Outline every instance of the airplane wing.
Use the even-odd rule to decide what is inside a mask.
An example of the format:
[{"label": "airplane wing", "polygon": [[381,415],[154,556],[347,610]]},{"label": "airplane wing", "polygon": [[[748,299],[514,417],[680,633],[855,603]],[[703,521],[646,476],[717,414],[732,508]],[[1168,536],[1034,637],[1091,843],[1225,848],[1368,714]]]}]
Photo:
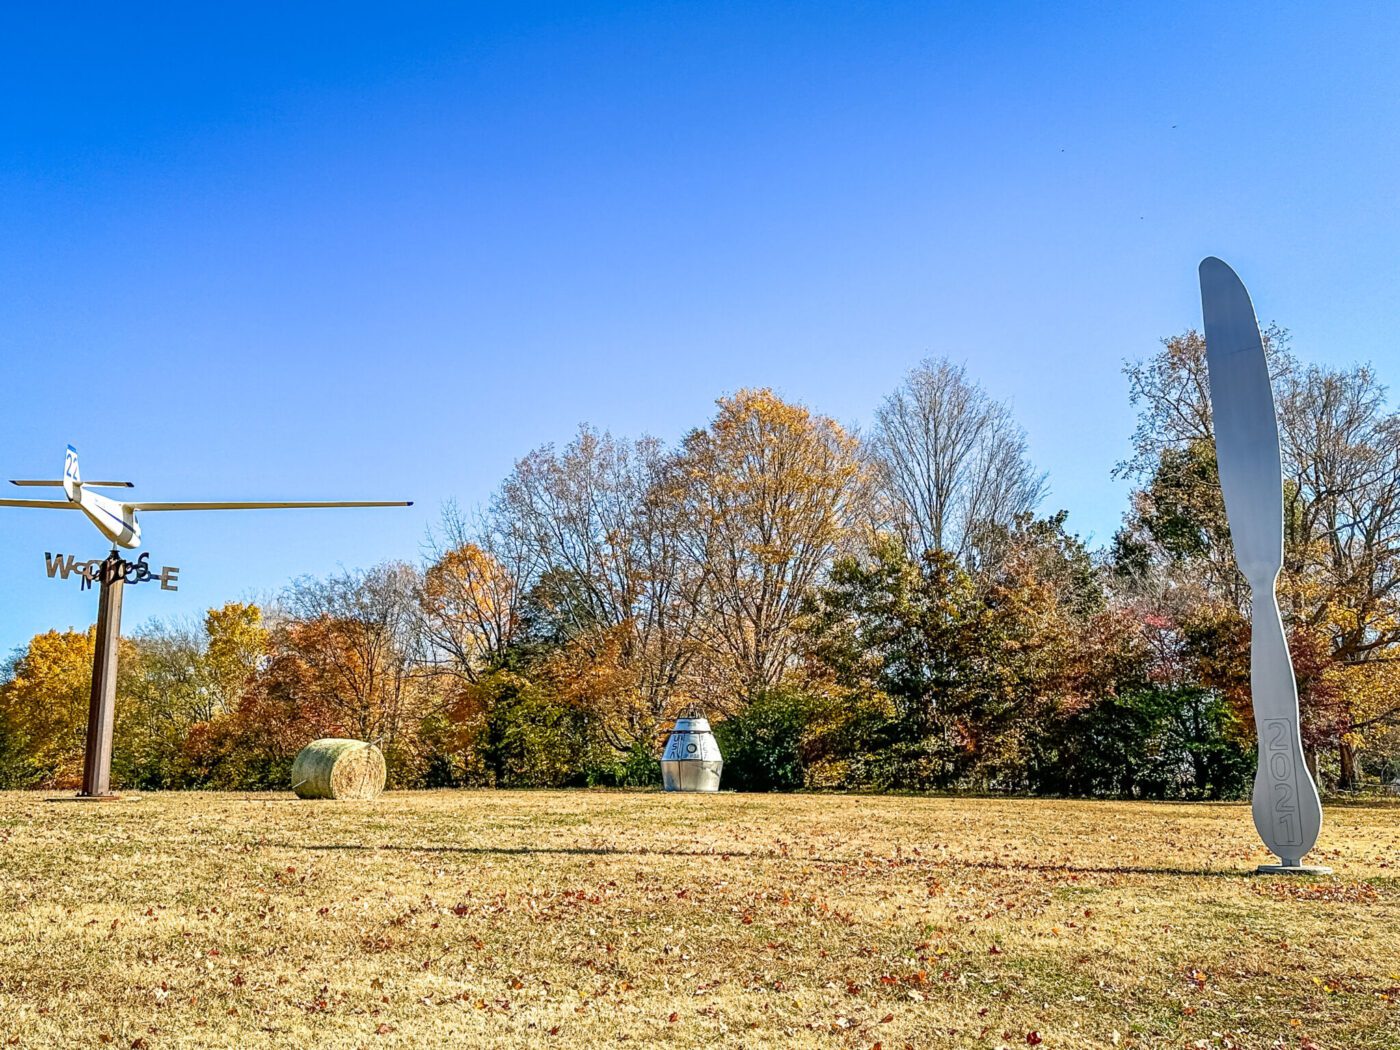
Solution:
[{"label": "airplane wing", "polygon": [[37,500],[15,499],[0,499],[0,506],[7,507],[65,509],[73,510],[80,509],[78,504],[63,500]]},{"label": "airplane wing", "polygon": [[412,506],[412,501],[385,502],[380,501],[284,501],[280,502],[181,502],[177,503],[163,502],[128,502],[123,505],[140,512],[260,509],[275,509],[290,508],[294,509],[348,507],[381,507]]},{"label": "airplane wing", "polygon": [[[23,487],[61,487],[64,483],[60,480],[11,480],[10,484]],[[89,481],[80,483],[88,487],[117,487],[134,488],[134,484],[128,481]]]}]

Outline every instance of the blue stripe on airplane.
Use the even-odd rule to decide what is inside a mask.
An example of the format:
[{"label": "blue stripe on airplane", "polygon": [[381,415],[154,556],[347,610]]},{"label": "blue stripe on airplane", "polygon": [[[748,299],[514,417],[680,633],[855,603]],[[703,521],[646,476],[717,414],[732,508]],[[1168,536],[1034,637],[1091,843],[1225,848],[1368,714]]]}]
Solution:
[{"label": "blue stripe on airplane", "polygon": [[108,517],[117,522],[120,527],[126,531],[129,527],[128,523],[114,515],[104,507],[98,506],[94,509],[96,509],[107,515]]}]

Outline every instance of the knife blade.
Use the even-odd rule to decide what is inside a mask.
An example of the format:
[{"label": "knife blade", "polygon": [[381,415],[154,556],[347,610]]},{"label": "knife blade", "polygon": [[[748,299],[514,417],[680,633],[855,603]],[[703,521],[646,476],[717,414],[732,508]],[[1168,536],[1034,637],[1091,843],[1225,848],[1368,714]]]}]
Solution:
[{"label": "knife blade", "polygon": [[1220,259],[1209,256],[1199,267],[1211,405],[1218,469],[1236,561],[1251,589],[1251,696],[1260,754],[1253,795],[1253,818],[1261,838],[1286,867],[1300,867],[1302,857],[1314,846],[1322,821],[1320,798],[1306,767],[1301,742],[1297,689],[1275,590],[1283,556],[1283,483],[1277,419],[1266,359],[1252,302],[1237,274]]}]

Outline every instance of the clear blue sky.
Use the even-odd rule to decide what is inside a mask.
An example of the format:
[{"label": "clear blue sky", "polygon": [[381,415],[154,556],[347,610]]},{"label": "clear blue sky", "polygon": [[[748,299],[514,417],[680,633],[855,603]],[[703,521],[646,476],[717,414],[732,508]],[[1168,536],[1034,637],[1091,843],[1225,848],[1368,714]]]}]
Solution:
[{"label": "clear blue sky", "polygon": [[[1262,314],[1291,328],[1302,356],[1339,363],[1368,358],[1399,383],[1400,5],[1222,4],[935,4],[331,5],[11,5],[0,21],[0,477],[58,475],[66,442],[79,446],[86,475],[130,475],[146,498],[416,498],[410,511],[149,516],[144,523],[154,562],[184,569],[179,595],[144,587],[128,594],[126,625],[274,590],[294,575],[417,555],[444,498],[479,503],[530,447],[566,440],[579,422],[671,439],[708,418],[715,395],[760,383],[857,425],[922,355],[950,355],[1014,408],[1073,528],[1104,542],[1118,525],[1126,490],[1108,476],[1133,426],[1119,363],[1200,320],[1194,267],[1208,253],[1234,263]],[[47,627],[88,624],[94,596],[43,576],[45,549],[100,556],[104,544],[80,517],[0,510],[0,651]]]}]

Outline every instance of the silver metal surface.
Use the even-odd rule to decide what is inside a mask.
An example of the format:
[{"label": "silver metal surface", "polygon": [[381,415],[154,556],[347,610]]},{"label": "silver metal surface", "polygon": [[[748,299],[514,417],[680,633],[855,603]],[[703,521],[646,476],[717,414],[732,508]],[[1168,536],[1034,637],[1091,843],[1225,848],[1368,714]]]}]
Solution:
[{"label": "silver metal surface", "polygon": [[1320,799],[1305,764],[1300,735],[1297,689],[1275,591],[1283,553],[1283,485],[1277,421],[1267,364],[1252,303],[1237,274],[1219,258],[1206,258],[1199,267],[1211,401],[1218,468],[1236,561],[1250,585],[1252,599],[1251,694],[1260,754],[1253,793],[1253,818],[1262,840],[1282,860],[1281,868],[1296,869],[1317,839],[1322,819]]},{"label": "silver metal surface", "polygon": [[697,716],[678,718],[664,750],[661,763],[664,789],[668,791],[718,792],[723,765],[722,756],[707,719]]}]

